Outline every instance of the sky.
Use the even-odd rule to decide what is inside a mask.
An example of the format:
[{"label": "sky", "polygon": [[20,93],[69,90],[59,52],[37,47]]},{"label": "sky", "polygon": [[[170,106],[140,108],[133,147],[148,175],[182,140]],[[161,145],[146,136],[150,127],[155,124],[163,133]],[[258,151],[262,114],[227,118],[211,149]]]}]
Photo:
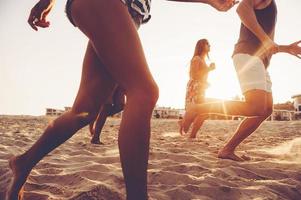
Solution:
[{"label": "sky", "polygon": [[[16,0],[0,0],[0,114],[21,115],[44,115],[47,107],[62,109],[66,106],[72,106],[79,84],[83,57],[88,39],[76,28],[69,23],[64,12],[65,1],[57,0],[54,8],[48,17],[51,23],[50,28],[34,32],[27,23],[27,18],[32,7],[37,1],[33,0],[20,1]],[[231,58],[234,45],[238,38],[240,22],[234,8],[226,13],[218,12],[208,5],[195,3],[183,3],[160,0],[153,0],[151,9],[152,19],[146,24],[141,26],[139,33],[150,69],[160,89],[160,95],[157,105],[178,108],[184,108],[186,86],[188,78],[189,63],[193,53],[195,45],[198,39],[207,38],[211,45],[210,62],[216,62],[216,70],[211,73],[208,80],[210,85],[205,96],[213,98],[230,99],[236,96],[242,96]],[[290,101],[292,95],[301,94],[301,60],[287,54],[278,54],[273,57],[269,70],[272,79],[274,102],[279,103]],[[278,8],[278,18],[275,41],[279,44],[288,44],[301,39],[301,10],[301,0],[277,0]]]}]

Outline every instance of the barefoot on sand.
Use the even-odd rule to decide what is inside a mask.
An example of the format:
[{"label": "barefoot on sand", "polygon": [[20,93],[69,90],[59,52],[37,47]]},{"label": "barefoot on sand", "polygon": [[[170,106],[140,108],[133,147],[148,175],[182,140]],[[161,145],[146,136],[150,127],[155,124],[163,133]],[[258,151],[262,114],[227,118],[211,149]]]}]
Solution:
[{"label": "barefoot on sand", "polygon": [[89,126],[89,131],[92,138],[90,142],[92,144],[96,144],[103,145],[105,144],[101,142],[99,138],[99,136],[95,137],[95,130],[94,123],[91,123]]},{"label": "barefoot on sand", "polygon": [[229,159],[234,161],[238,161],[241,162],[246,160],[241,157],[237,156],[234,152],[229,152],[221,151],[219,152],[218,153],[218,158],[225,159]]},{"label": "barefoot on sand", "polygon": [[96,144],[103,145],[105,144],[98,139],[96,139],[92,138],[90,142],[92,143],[90,144]]},{"label": "barefoot on sand", "polygon": [[17,157],[12,157],[9,161],[9,166],[13,174],[13,178],[8,189],[7,188],[6,196],[5,200],[19,200],[23,199],[23,186],[26,181],[29,172],[22,172],[22,170],[18,169],[18,165],[19,166],[23,165],[17,160]]},{"label": "barefoot on sand", "polygon": [[240,157],[246,161],[250,161],[251,159],[251,157],[244,155],[243,155]]}]

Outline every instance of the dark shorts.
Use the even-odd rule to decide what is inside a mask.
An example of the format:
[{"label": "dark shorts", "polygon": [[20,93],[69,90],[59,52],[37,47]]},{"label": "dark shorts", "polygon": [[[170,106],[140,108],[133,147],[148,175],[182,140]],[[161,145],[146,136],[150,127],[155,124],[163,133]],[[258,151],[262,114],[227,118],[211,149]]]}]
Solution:
[{"label": "dark shorts", "polygon": [[[137,13],[138,12],[132,11],[129,7],[129,11],[135,23],[137,29],[138,29],[142,21],[142,19],[143,17]],[[65,10],[67,17],[72,24],[76,27],[76,26],[72,18],[71,12],[71,8],[72,2],[75,0],[67,0],[67,1],[66,5]],[[121,0],[121,2],[125,4],[126,6],[127,4],[125,3]]]}]

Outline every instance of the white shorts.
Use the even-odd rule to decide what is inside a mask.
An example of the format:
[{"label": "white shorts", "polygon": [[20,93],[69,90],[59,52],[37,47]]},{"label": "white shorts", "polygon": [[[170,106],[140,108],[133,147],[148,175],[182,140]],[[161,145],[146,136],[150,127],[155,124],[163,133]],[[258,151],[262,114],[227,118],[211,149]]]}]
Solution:
[{"label": "white shorts", "polygon": [[246,54],[238,53],[240,54],[235,54],[233,57],[233,61],[237,74],[240,84],[241,89],[243,94],[247,92],[248,91],[256,89],[261,90],[263,90],[267,92],[272,93],[272,84],[269,73],[268,73],[262,60],[258,57],[249,55],[250,54]]}]

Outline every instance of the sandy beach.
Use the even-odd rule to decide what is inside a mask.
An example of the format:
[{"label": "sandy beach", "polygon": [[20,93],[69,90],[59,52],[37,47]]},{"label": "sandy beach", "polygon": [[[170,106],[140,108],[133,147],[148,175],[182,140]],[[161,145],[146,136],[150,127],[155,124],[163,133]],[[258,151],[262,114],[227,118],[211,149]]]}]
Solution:
[{"label": "sandy beach", "polygon": [[[236,162],[229,160],[222,160],[217,158],[217,152],[232,135],[239,121],[206,121],[202,129],[198,134],[196,139],[189,139],[178,134],[177,120],[153,119],[152,124],[152,130],[148,176],[149,198],[157,200],[187,200],[191,199],[208,200],[212,199],[237,200],[278,200],[282,199],[301,200],[301,121],[267,121],[251,136],[242,143],[237,150],[239,155],[248,155],[252,160],[243,162]],[[125,191],[119,158],[117,139],[120,119],[112,118],[106,123],[101,138],[105,145],[98,145],[90,144],[90,136],[87,128],[82,129],[71,139],[44,158],[32,171],[25,185],[25,200],[60,200],[64,199],[81,200],[99,199],[108,200],[114,200],[125,199]],[[11,175],[7,161],[12,155],[19,154],[28,149],[38,138],[47,125],[54,118],[22,116],[0,116],[0,199],[3,199],[6,188],[10,181]]]}]

